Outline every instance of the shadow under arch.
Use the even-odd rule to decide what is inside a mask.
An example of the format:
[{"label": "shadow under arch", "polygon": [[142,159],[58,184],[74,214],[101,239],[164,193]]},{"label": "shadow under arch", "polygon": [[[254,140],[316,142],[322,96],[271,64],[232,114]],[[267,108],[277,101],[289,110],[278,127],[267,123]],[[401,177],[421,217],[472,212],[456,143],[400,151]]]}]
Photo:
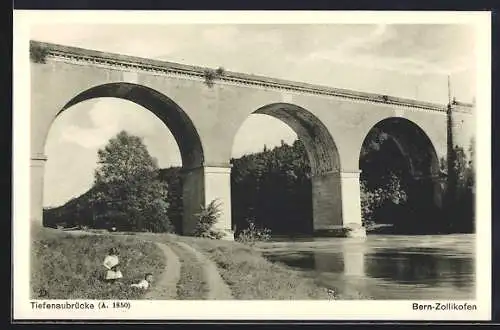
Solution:
[{"label": "shadow under arch", "polygon": [[[407,201],[402,203],[398,202],[391,202],[389,197],[386,203],[374,209],[373,217],[376,221],[383,220],[384,224],[399,219],[411,218],[414,223],[408,228],[408,232],[416,233],[420,230],[427,232],[431,229],[432,225],[423,223],[438,220],[442,208],[443,188],[439,160],[434,145],[423,129],[412,121],[405,118],[395,117],[390,117],[377,122],[368,132],[361,147],[359,159],[359,167],[361,171],[361,178],[365,188],[370,190],[382,186],[382,182],[387,183],[389,173],[396,174],[407,197]],[[397,231],[401,231],[405,224],[400,223]],[[418,228],[419,217],[422,227]],[[384,190],[384,194],[391,195]]]},{"label": "shadow under arch", "polygon": [[[287,204],[294,204],[296,199],[298,204],[302,204],[302,208],[296,212],[289,212],[287,227],[292,221],[294,225],[285,229],[288,235],[304,234],[311,235],[319,229],[324,229],[334,226],[342,225],[341,183],[337,175],[340,170],[340,157],[335,143],[328,129],[313,113],[299,106],[288,103],[273,103],[262,106],[250,114],[268,115],[279,120],[288,126],[296,133],[304,148],[310,171],[306,179],[298,183],[301,192],[296,192],[303,198],[299,201],[293,193],[282,192],[294,200]],[[236,185],[232,178],[233,226],[244,222],[242,213],[246,213],[237,209],[243,207],[248,207],[247,203],[241,203],[246,206],[240,205],[238,191]],[[279,193],[270,196],[261,203],[268,205],[271,213],[276,213],[280,206],[275,203],[287,203]],[[266,218],[284,218],[283,214],[277,214],[273,217],[264,212]],[[248,196],[249,191],[242,188],[241,194]],[[260,203],[256,202],[256,208],[262,207]],[[281,185],[279,180],[273,184]],[[262,191],[254,192],[258,196]],[[286,224],[279,224],[280,228]],[[300,226],[295,222],[301,222]]]},{"label": "shadow under arch", "polygon": [[340,167],[340,157],[333,139],[325,125],[314,115],[306,109],[290,103],[273,103],[260,108],[251,114],[266,114],[282,121],[294,130],[304,145],[310,162],[312,175],[318,175],[330,172],[338,171]]},{"label": "shadow under arch", "polygon": [[399,150],[402,155],[406,158],[409,171],[415,178],[422,177],[435,176],[439,174],[439,161],[436,151],[432,142],[423,129],[422,129],[415,123],[409,119],[397,117],[389,117],[377,122],[368,132],[363,142],[360,153],[360,166],[363,157],[363,153],[371,139],[376,135],[384,134]]},{"label": "shadow under arch", "polygon": [[184,169],[196,168],[202,166],[204,161],[204,156],[203,149],[200,137],[193,123],[186,113],[173,101],[168,97],[161,93],[155,90],[145,86],[131,83],[122,82],[105,84],[92,87],[80,93],[70,100],[57,114],[54,119],[70,107],[84,101],[96,98],[104,98],[108,97],[124,99],[135,103],[147,109],[157,116],[167,127],[172,133],[178,145],[182,160],[182,165]]}]

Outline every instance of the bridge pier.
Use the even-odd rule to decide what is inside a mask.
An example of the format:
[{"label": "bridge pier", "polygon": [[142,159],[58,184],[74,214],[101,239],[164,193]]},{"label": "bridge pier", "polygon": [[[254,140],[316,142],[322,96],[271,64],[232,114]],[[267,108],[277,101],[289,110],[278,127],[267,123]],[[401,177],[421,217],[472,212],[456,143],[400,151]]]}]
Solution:
[{"label": "bridge pier", "polygon": [[366,247],[363,243],[361,244],[356,244],[353,246],[350,244],[344,244],[342,247],[342,251],[344,263],[344,275],[348,276],[365,277],[366,275],[365,263],[366,251]]},{"label": "bridge pier", "polygon": [[339,172],[330,172],[313,176],[312,178],[313,210],[313,225],[315,234],[319,235],[353,237],[366,237],[366,229],[362,226],[360,192],[359,171],[343,171]]},{"label": "bridge pier", "polygon": [[208,206],[212,200],[217,200],[220,205],[221,214],[218,222],[214,225],[215,229],[225,232],[229,234],[223,239],[234,240],[231,230],[231,201],[230,180],[231,168],[228,164],[227,166],[206,166],[188,170],[184,172],[183,197],[183,235],[192,235],[195,229],[197,221],[196,214],[200,212],[202,206]]},{"label": "bridge pier", "polygon": [[45,155],[33,155],[30,160],[30,219],[32,224],[40,226],[43,226],[43,201],[44,179],[45,164],[47,159]]},{"label": "bridge pier", "polygon": [[340,245],[336,246],[335,253],[319,252],[314,252],[314,266],[316,271],[322,272],[342,274],[346,276],[365,277],[366,275],[365,263],[367,246],[363,243],[360,244],[349,241],[340,241]]}]

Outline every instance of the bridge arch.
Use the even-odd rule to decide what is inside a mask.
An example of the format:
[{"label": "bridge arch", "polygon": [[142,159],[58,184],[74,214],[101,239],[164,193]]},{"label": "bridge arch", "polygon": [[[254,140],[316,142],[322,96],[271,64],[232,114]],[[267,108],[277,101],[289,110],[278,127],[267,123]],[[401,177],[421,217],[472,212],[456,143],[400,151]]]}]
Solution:
[{"label": "bridge arch", "polygon": [[[311,170],[312,208],[312,223],[309,229],[312,231],[316,231],[342,225],[341,181],[339,175],[341,164],[340,156],[337,147],[329,130],[320,119],[310,111],[295,104],[279,102],[281,103],[272,103],[262,106],[250,114],[264,114],[275,118],[281,121],[292,129],[304,146]],[[235,214],[234,208],[232,213]]]},{"label": "bridge arch", "polygon": [[[373,125],[365,137],[359,155],[359,165],[361,172],[360,178],[366,190],[372,190],[387,182],[389,173],[395,174],[407,199],[396,207],[389,203],[393,207],[392,211],[380,211],[385,220],[396,221],[387,218],[408,218],[417,223],[421,217],[420,224],[424,227],[424,219],[431,221],[438,220],[439,211],[442,206],[442,182],[439,159],[434,145],[429,137],[419,125],[409,119],[398,117],[391,117],[381,120]],[[416,232],[416,228],[407,229]],[[400,211],[394,211],[394,208]]]},{"label": "bridge arch", "polygon": [[340,157],[333,139],[326,126],[314,115],[309,111],[299,106],[288,103],[274,103],[262,107],[253,112],[253,114],[265,114],[280,120],[293,129],[304,145],[311,165],[311,171],[313,175],[318,175],[339,170],[340,166]]},{"label": "bridge arch", "polygon": [[94,86],[80,93],[67,102],[54,118],[53,121],[62,113],[72,106],[84,101],[96,98],[104,98],[109,97],[127,100],[135,103],[147,109],[157,116],[167,127],[172,133],[179,147],[183,168],[194,168],[202,166],[204,161],[204,157],[202,143],[197,131],[193,123],[183,109],[167,96],[151,88],[142,85],[124,82],[110,83]]},{"label": "bridge arch", "polygon": [[[115,98],[130,101],[147,109],[163,122],[170,131],[175,139],[180,151],[182,162],[183,173],[202,167],[204,163],[204,154],[201,139],[192,121],[182,108],[167,96],[147,86],[124,82],[116,82],[97,85],[89,88],[79,93],[68,101],[53,117],[44,138],[42,146],[45,146],[50,128],[58,116],[73,106],[85,101],[98,98]],[[183,210],[182,227],[187,222],[191,223],[193,215],[203,203],[204,193],[203,187],[197,182],[182,180],[183,184],[182,194]],[[41,196],[34,196],[32,203],[32,212],[41,219],[43,215],[43,179],[44,173],[43,166],[32,166],[32,174],[42,178],[33,180],[36,185],[40,184],[41,188],[34,187],[33,193],[41,191]]]}]

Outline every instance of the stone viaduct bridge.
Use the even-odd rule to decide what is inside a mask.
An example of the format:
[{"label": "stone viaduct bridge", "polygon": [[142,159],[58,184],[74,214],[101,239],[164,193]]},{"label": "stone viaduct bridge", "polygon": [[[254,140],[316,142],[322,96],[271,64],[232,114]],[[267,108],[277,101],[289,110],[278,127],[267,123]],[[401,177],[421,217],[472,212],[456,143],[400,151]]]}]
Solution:
[{"label": "stone viaduct bridge", "polygon": [[431,194],[435,203],[440,203],[440,185],[437,179],[439,171],[439,159],[447,156],[450,137],[454,145],[467,146],[474,133],[473,105],[454,102],[452,106],[428,103],[382,95],[358,92],[239,73],[213,70],[192,66],[32,41],[30,45],[31,93],[31,220],[41,223],[43,213],[43,185],[46,139],[51,125],[58,115],[75,104],[92,98],[111,97],[132,101],[151,111],[170,129],[180,149],[184,176],[183,196],[184,212],[183,230],[186,235],[193,231],[194,217],[200,206],[216,198],[222,201],[223,213],[218,225],[220,229],[229,230],[231,226],[230,161],[234,137],[242,124],[251,114],[266,114],[281,120],[293,129],[306,147],[312,170],[313,226],[316,231],[345,227],[355,227],[361,225],[359,157],[364,139],[373,127],[382,128],[395,142],[408,161],[414,178],[426,178],[435,184]]}]

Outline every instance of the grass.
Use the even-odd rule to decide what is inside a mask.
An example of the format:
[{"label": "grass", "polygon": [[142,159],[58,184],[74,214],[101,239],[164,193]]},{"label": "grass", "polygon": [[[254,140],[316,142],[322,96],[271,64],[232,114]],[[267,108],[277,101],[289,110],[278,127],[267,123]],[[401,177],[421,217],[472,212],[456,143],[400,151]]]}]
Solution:
[{"label": "grass", "polygon": [[[141,240],[134,237],[103,235],[76,235],[72,233],[43,228],[33,231],[31,273],[31,297],[41,299],[140,299],[145,293],[130,287],[130,284],[143,278],[145,272],[150,272],[157,276],[162,272],[165,266],[165,261],[163,253],[154,243]],[[111,247],[117,247],[120,253],[121,268],[124,278],[120,281],[113,284],[109,284],[102,281],[106,270],[102,265],[104,258]]]},{"label": "grass", "polygon": [[[145,272],[152,272],[157,279],[165,267],[164,254],[153,242],[167,243],[178,256],[181,262],[181,277],[177,285],[177,299],[203,299],[208,289],[203,276],[203,269],[196,257],[178,246],[174,242],[184,242],[203,253],[216,264],[221,276],[230,288],[235,299],[284,300],[319,299],[367,299],[356,291],[343,296],[330,297],[326,288],[322,286],[313,278],[306,277],[299,272],[283,264],[269,261],[253,248],[243,244],[235,242],[163,234],[137,233],[131,236],[115,234],[97,235],[72,233],[49,229],[42,229],[33,234],[31,284],[32,298],[49,299],[142,299],[144,292],[131,288],[129,284],[142,278]],[[117,247],[120,252],[124,280],[111,285],[101,281],[105,272],[102,262],[107,252],[112,247]]]},{"label": "grass", "polygon": [[[187,243],[202,252],[216,264],[223,280],[227,283],[235,299],[250,300],[255,299],[266,300],[332,299],[326,288],[320,285],[312,278],[307,278],[298,272],[283,264],[269,261],[258,251],[246,245],[236,242],[179,236],[167,234],[149,234],[147,238],[167,243],[178,241]],[[348,298],[357,298],[364,299],[357,292],[353,292]],[[337,299],[343,299],[347,297],[336,296]]]},{"label": "grass", "polygon": [[209,258],[215,262],[224,281],[229,285],[235,298],[248,300],[253,299],[285,300],[314,299],[330,299],[326,288],[318,286],[313,279],[304,277],[298,272],[282,264],[270,262],[254,249],[241,243],[182,237],[180,239],[204,252]]},{"label": "grass", "polygon": [[169,245],[178,256],[181,263],[180,278],[177,284],[177,299],[184,300],[195,300],[204,299],[208,288],[204,278],[203,270],[199,262],[194,255],[187,253],[183,250],[174,244]]},{"label": "grass", "polygon": [[180,277],[179,281],[177,284],[177,299],[188,300],[203,299],[206,295],[208,288],[204,278],[203,270],[200,263],[195,256],[178,246],[175,242],[180,241],[180,236],[172,234],[139,233],[138,235],[142,238],[146,240],[162,243],[166,243],[178,257],[181,264]]}]

